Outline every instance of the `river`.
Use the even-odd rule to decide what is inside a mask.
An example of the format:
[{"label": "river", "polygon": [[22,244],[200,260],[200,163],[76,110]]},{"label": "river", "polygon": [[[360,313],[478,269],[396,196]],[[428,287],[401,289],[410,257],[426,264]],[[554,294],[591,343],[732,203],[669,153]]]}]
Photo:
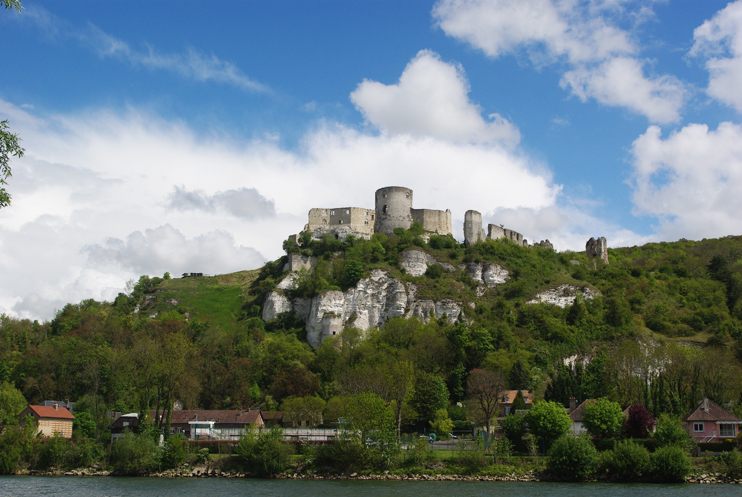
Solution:
[{"label": "river", "polygon": [[725,484],[714,485],[668,484],[548,483],[518,482],[420,482],[337,480],[301,480],[225,479],[221,478],[195,479],[136,478],[132,477],[51,477],[29,476],[1,476],[0,481],[0,496],[88,497],[171,496],[201,496],[216,497],[223,496],[256,495],[262,497],[353,496],[446,497],[513,496],[524,497],[537,496],[572,497],[579,496],[602,497],[685,497],[696,497],[701,493],[706,497],[742,496],[742,486]]}]

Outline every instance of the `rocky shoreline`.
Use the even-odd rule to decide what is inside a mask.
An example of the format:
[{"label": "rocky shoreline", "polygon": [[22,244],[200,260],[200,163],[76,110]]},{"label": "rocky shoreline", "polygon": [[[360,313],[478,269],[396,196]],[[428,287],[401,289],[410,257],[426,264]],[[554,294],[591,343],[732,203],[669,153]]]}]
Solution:
[{"label": "rocky shoreline", "polygon": [[[515,473],[501,476],[480,475],[410,474],[395,475],[388,472],[380,474],[361,475],[357,473],[345,474],[334,474],[302,473],[296,472],[277,475],[273,479],[316,480],[383,480],[406,481],[474,481],[501,482],[556,482],[561,481],[543,472],[530,472],[519,475]],[[250,473],[235,471],[224,471],[217,469],[210,469],[205,466],[197,466],[189,470],[169,470],[140,476],[159,478],[254,478]],[[16,472],[15,475],[42,476],[76,476],[80,477],[111,476],[123,476],[111,471],[92,469],[65,471],[45,471],[25,470]],[[742,484],[742,479],[728,477],[720,473],[706,473],[697,475],[691,475],[686,478],[684,483],[691,484]],[[613,482],[608,479],[593,479],[586,482]],[[616,483],[627,483],[624,481]]]}]

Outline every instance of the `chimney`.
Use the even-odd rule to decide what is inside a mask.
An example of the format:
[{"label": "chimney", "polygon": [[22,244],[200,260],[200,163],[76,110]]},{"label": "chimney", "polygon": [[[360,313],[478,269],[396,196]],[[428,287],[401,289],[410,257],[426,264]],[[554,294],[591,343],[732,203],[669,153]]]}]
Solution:
[{"label": "chimney", "polygon": [[570,397],[569,402],[569,409],[570,411],[574,411],[575,410],[577,406],[576,399],[575,397]]},{"label": "chimney", "polygon": [[703,408],[702,408],[704,412],[708,412],[708,400],[704,395],[703,402]]},{"label": "chimney", "polygon": [[54,402],[53,405],[55,411],[59,410],[58,409],[58,403],[56,402]]}]

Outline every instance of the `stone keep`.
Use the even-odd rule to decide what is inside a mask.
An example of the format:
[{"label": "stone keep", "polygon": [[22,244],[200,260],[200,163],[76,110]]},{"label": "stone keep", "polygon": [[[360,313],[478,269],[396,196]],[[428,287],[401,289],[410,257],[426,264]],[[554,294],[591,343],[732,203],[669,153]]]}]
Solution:
[{"label": "stone keep", "polygon": [[482,215],[477,211],[469,210],[465,213],[464,228],[464,236],[466,245],[474,244],[481,240],[485,240],[486,235],[482,227]]},{"label": "stone keep", "polygon": [[609,264],[608,256],[607,251],[607,242],[605,237],[601,237],[597,239],[591,237],[586,244],[586,255],[589,257],[598,257],[603,260],[605,264]]},{"label": "stone keep", "polygon": [[409,229],[413,222],[412,214],[413,192],[410,188],[392,186],[378,189],[375,195],[375,206],[376,214],[374,227],[374,231],[378,233],[392,234],[395,228],[400,228]]}]

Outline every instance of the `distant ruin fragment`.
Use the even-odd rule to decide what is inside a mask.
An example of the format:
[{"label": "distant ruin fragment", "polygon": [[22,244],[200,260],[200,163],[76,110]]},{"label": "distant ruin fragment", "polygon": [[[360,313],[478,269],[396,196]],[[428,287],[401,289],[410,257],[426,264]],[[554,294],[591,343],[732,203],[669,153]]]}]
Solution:
[{"label": "distant ruin fragment", "polygon": [[591,237],[586,244],[586,254],[589,258],[596,257],[602,259],[605,264],[609,264],[607,249],[607,242],[605,237],[601,237],[597,239]]}]

